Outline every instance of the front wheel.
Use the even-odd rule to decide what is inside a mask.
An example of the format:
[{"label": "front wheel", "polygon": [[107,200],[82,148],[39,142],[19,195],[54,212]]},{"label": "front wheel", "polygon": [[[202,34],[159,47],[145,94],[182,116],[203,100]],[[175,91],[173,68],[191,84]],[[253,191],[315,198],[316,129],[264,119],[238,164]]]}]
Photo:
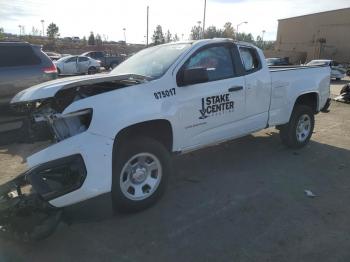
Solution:
[{"label": "front wheel", "polygon": [[168,151],[160,142],[148,137],[138,137],[122,142],[114,155],[114,162],[112,188],[112,198],[114,208],[119,211],[138,211],[151,206],[162,196],[167,183],[167,179],[171,171],[171,159]]},{"label": "front wheel", "polygon": [[296,105],[294,109],[291,117],[290,122],[280,127],[280,135],[282,142],[286,145],[291,148],[300,148],[306,145],[309,141],[312,135],[314,127],[314,114],[313,110],[309,106],[301,105]]},{"label": "front wheel", "polygon": [[97,69],[94,67],[89,67],[88,69],[88,73],[89,75],[94,74],[98,73],[97,72]]}]

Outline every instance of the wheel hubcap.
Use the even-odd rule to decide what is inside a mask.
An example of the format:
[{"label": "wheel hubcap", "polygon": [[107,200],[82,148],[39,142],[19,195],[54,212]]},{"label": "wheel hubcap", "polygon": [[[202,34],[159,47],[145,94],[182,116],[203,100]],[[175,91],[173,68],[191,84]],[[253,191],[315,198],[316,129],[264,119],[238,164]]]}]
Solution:
[{"label": "wheel hubcap", "polygon": [[162,169],[161,164],[158,158],[154,155],[150,153],[140,153],[130,158],[125,164],[121,172],[120,179],[120,186],[121,190],[125,197],[131,200],[137,201],[145,199],[152,195],[156,190],[160,183],[162,175]]},{"label": "wheel hubcap", "polygon": [[308,137],[310,133],[311,129],[311,119],[309,115],[305,114],[299,118],[297,125],[296,132],[296,134],[297,140],[300,142],[304,142]]}]

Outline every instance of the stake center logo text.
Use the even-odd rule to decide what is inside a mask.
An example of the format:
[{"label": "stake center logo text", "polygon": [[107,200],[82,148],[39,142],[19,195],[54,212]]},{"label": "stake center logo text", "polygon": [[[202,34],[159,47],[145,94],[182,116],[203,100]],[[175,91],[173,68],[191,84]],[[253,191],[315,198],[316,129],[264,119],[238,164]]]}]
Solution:
[{"label": "stake center logo text", "polygon": [[211,116],[214,116],[223,114],[227,112],[233,112],[234,108],[234,101],[230,101],[230,94],[221,94],[223,95],[214,96],[203,98],[202,99],[202,107],[199,111],[201,115],[198,119],[204,119]]}]

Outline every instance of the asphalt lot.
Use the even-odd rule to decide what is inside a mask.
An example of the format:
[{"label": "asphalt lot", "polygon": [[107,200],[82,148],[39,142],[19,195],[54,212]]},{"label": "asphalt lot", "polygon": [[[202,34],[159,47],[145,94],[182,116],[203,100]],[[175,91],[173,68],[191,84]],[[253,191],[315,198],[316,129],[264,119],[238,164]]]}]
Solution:
[{"label": "asphalt lot", "polygon": [[[315,132],[309,145],[301,150],[291,150],[284,147],[280,142],[277,130],[271,128],[220,146],[213,147],[175,158],[175,173],[170,180],[167,192],[161,201],[152,208],[138,214],[113,214],[109,194],[66,209],[66,220],[50,238],[37,243],[25,244],[0,239],[0,261],[308,261],[350,261],[350,244],[350,208],[348,202],[350,196],[350,105],[333,102],[329,114],[317,114]],[[7,179],[25,168],[24,160],[32,151],[40,149],[44,144],[12,144],[8,146],[0,146],[0,180]],[[343,82],[332,86],[332,94],[338,94]],[[308,198],[304,193],[305,189],[312,190],[318,197]]]}]

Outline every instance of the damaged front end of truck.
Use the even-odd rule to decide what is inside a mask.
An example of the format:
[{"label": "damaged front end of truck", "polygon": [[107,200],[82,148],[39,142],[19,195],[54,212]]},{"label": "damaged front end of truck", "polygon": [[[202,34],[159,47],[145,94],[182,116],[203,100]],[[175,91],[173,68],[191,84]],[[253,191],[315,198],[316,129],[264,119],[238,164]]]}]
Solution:
[{"label": "damaged front end of truck", "polygon": [[[145,81],[134,76],[107,76],[103,77],[87,78],[68,80],[54,81],[24,90],[13,99],[12,106],[16,111],[26,115],[28,119],[28,133],[32,134],[33,142],[40,140],[51,140],[50,149],[51,154],[47,155],[46,151],[37,153],[34,162],[30,163],[30,169],[0,187],[0,235],[24,241],[29,241],[43,239],[52,234],[61,220],[63,209],[52,205],[52,201],[81,189],[88,174],[84,156],[78,151],[82,144],[89,146],[85,138],[75,140],[75,144],[64,140],[82,134],[89,129],[93,115],[93,108],[83,108],[73,112],[65,112],[66,108],[77,101],[121,88],[143,83]],[[89,149],[90,154],[95,154],[92,158],[98,155],[100,151]],[[38,137],[37,133],[43,133],[42,129],[46,131],[44,137]],[[66,151],[62,154],[62,145]],[[61,149],[60,153],[51,153]],[[86,198],[91,197],[87,194]]]},{"label": "damaged front end of truck", "polygon": [[13,180],[8,182],[0,187],[0,235],[25,241],[38,240],[47,237],[54,231],[60,220],[62,213],[62,209],[56,208],[49,204],[50,200],[78,189],[83,184],[86,177],[86,169],[80,154],[67,157],[52,161],[46,163],[30,169]]}]

